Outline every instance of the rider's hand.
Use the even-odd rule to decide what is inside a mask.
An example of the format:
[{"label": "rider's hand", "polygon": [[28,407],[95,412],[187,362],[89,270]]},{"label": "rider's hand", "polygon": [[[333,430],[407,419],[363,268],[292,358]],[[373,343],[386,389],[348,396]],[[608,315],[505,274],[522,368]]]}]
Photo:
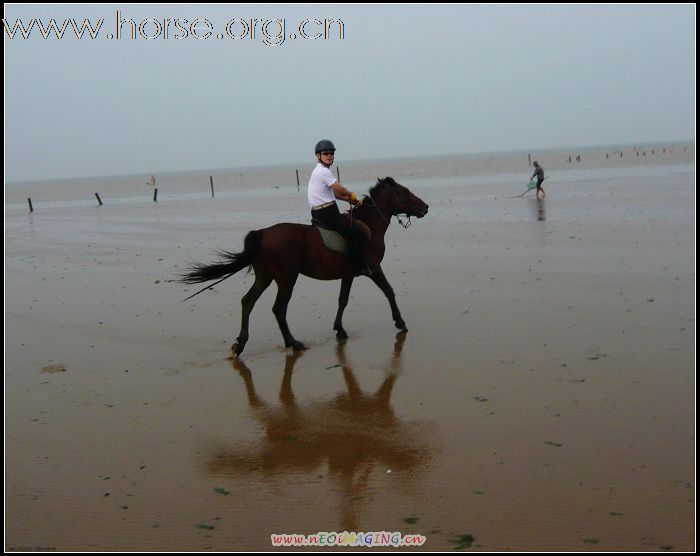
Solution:
[{"label": "rider's hand", "polygon": [[357,195],[353,192],[350,197],[350,201],[349,202],[356,207],[362,206],[363,202],[363,201],[357,197]]}]

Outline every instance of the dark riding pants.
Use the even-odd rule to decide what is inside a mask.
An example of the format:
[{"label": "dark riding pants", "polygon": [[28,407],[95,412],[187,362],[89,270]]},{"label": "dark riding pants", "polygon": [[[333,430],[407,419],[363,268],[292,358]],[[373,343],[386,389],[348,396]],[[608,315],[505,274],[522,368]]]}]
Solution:
[{"label": "dark riding pants", "polygon": [[354,244],[361,246],[366,242],[366,234],[359,222],[354,219],[350,227],[350,222],[349,215],[340,213],[337,205],[335,203],[325,208],[311,211],[312,218],[320,221],[328,228],[339,232],[344,236],[349,238]]},{"label": "dark riding pants", "polygon": [[350,245],[350,256],[353,262],[354,272],[358,275],[361,273],[369,273],[363,254],[363,249],[367,242],[368,238],[365,230],[366,226],[355,219],[351,220],[348,214],[341,214],[336,203],[324,208],[311,211],[312,218],[318,220],[326,227],[340,233],[349,239]]}]

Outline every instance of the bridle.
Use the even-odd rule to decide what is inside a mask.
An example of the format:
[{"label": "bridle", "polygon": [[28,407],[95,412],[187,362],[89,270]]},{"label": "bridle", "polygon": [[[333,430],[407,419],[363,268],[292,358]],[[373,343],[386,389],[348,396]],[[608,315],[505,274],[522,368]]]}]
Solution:
[{"label": "bridle", "polygon": [[[399,224],[406,229],[411,226],[411,216],[405,215],[408,219],[405,223],[401,218],[400,213],[396,212],[392,213],[390,217],[386,219],[386,217],[371,195],[367,197],[371,200],[374,207],[388,226],[390,223],[391,217],[396,216]],[[397,205],[400,198],[400,194],[396,191],[394,194],[394,199]]]}]

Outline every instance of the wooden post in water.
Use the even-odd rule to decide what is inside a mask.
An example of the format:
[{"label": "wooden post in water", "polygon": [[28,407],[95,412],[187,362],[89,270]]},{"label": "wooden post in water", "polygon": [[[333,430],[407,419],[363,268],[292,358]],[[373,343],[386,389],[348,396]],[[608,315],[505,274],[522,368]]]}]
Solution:
[{"label": "wooden post in water", "polygon": [[532,165],[531,160],[531,156],[529,152],[528,154],[528,165]]},{"label": "wooden post in water", "polygon": [[300,187],[299,172],[297,168],[296,170],[296,174],[297,188],[298,193],[300,189]]},{"label": "wooden post in water", "polygon": [[214,177],[210,176],[210,184],[211,192],[211,196],[213,199],[215,195],[214,192],[213,178]]},{"label": "wooden post in water", "polygon": [[336,169],[337,173],[337,178],[339,182],[340,180],[339,165],[338,167],[337,165]]},{"label": "wooden post in water", "polygon": [[99,205],[100,206],[104,205],[98,193],[96,191],[95,195],[98,201]]},{"label": "wooden post in water", "polygon": [[30,213],[33,212],[33,207],[32,203],[31,198],[27,198],[27,199],[29,206]]},{"label": "wooden post in water", "polygon": [[158,190],[156,187],[154,190],[153,202],[157,202],[157,198]]}]

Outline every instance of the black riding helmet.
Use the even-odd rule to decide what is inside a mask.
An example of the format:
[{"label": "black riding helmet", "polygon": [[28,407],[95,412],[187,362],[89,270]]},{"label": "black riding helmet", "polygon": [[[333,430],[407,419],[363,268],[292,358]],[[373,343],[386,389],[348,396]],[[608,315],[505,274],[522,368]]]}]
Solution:
[{"label": "black riding helmet", "polygon": [[315,150],[315,154],[318,154],[323,151],[335,151],[336,149],[333,143],[329,140],[323,139],[316,144]]}]

